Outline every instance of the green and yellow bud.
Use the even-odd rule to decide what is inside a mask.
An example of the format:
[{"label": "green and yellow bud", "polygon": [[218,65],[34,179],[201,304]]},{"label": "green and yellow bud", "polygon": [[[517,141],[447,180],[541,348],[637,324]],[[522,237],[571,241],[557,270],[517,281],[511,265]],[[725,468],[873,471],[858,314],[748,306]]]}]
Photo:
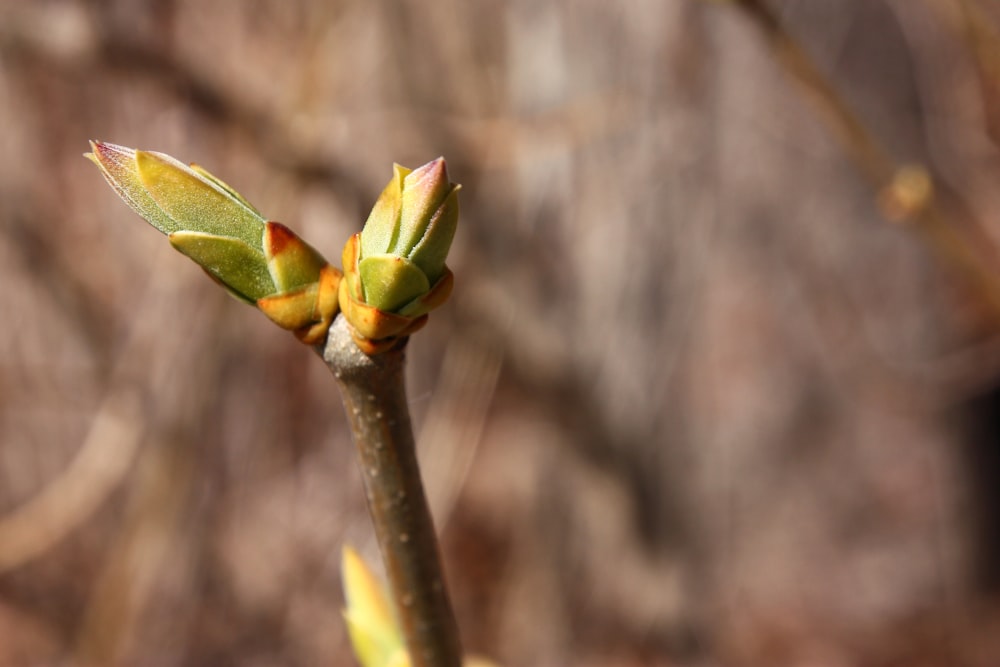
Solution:
[{"label": "green and yellow bud", "polygon": [[457,226],[459,185],[449,182],[444,158],[439,158],[413,170],[395,164],[393,177],[378,199],[362,231],[348,242],[343,255],[345,277],[340,294],[341,308],[357,334],[355,338],[364,351],[370,354],[389,348],[424,325],[428,312],[445,302],[452,288],[454,278],[445,263]]},{"label": "green and yellow bud", "polygon": [[382,585],[357,553],[350,547],[344,547],[342,555],[342,582],[347,606],[343,613],[355,654],[363,667],[389,667],[400,654],[405,655],[404,641],[387,596]]},{"label": "green and yellow bud", "polygon": [[[353,548],[345,546],[342,553],[342,583],[347,606],[343,613],[347,625],[352,648],[362,667],[410,667],[411,663],[399,625],[393,612],[390,598],[382,584]],[[497,667],[494,663],[482,657],[466,656],[463,661],[463,667]]]},{"label": "green and yellow bud", "polygon": [[441,277],[445,270],[445,260],[455,233],[458,219],[458,185],[449,182],[444,158],[439,158],[413,171],[395,164],[393,178],[380,195],[361,233],[361,249],[359,269],[366,302],[384,311],[395,312],[428,291]]},{"label": "green and yellow bud", "polygon": [[248,201],[222,181],[196,165],[188,166],[165,154],[138,150],[101,142],[91,142],[92,152],[86,154],[100,169],[106,180],[130,207],[168,237],[173,247],[193,260],[237,298],[257,306],[278,325],[294,331],[305,343],[316,343],[322,339],[337,310],[337,297],[340,275],[320,254],[285,226],[265,219]]}]

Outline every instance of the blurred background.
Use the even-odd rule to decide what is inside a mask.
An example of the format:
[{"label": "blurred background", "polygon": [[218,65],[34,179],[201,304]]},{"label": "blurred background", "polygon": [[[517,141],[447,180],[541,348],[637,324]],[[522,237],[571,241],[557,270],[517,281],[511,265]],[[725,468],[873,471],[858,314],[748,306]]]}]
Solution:
[{"label": "blurred background", "polygon": [[0,523],[0,665],[308,666],[353,664],[340,614],[339,551],[347,542],[378,563],[345,420],[332,378],[313,352],[219,290],[124,205],[82,155],[92,138],[171,154],[204,165],[339,264],[341,245],[361,225],[396,162],[412,167],[443,154],[462,191],[463,218],[450,263],[458,278],[453,298],[410,343],[408,381],[424,470],[466,648],[509,666],[994,666],[1000,663],[1000,317],[966,264],[943,262],[939,238],[886,220],[879,179],[844,143],[828,101],[796,81],[785,37],[792,36],[894,164],[920,163],[936,178],[935,211],[990,270],[1000,230],[1000,4],[991,0],[769,0],[763,4],[680,0],[459,1],[285,0],[0,0]]}]

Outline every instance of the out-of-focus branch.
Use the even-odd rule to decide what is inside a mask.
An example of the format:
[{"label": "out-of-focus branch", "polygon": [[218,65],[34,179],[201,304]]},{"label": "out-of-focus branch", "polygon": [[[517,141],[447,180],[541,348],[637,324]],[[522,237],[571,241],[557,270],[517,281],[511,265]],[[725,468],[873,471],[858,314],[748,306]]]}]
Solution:
[{"label": "out-of-focus branch", "polygon": [[967,47],[974,60],[983,97],[986,131],[994,144],[1000,145],[1000,32],[997,27],[991,24],[984,12],[975,0],[932,0],[928,3],[952,26]]},{"label": "out-of-focus branch", "polygon": [[90,431],[75,458],[62,474],[51,481],[42,491],[14,511],[0,519],[0,572],[11,570],[45,553],[90,517],[118,486],[131,466],[143,429],[141,411],[131,387],[123,387],[106,398],[95,418]]},{"label": "out-of-focus branch", "polygon": [[730,0],[761,31],[774,57],[803,92],[849,154],[859,169],[875,188],[884,214],[894,222],[907,222],[942,260],[959,272],[987,308],[995,326],[1000,327],[1000,274],[981,252],[951,224],[936,198],[932,179],[925,167],[897,164],[785,26],[779,16],[761,0]]},{"label": "out-of-focus branch", "polygon": [[827,78],[773,11],[760,0],[733,0],[733,4],[749,17],[765,37],[772,54],[818,111],[867,177],[881,188],[890,183],[896,170],[892,160]]}]

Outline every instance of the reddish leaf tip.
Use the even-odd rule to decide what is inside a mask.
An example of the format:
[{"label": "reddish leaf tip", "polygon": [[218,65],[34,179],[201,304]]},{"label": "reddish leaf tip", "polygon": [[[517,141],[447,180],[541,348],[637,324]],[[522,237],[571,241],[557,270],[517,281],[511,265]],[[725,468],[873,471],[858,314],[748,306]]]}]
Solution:
[{"label": "reddish leaf tip", "polygon": [[287,227],[281,223],[273,221],[266,222],[267,230],[265,237],[271,257],[281,254],[284,249],[290,244],[298,241],[298,237]]}]

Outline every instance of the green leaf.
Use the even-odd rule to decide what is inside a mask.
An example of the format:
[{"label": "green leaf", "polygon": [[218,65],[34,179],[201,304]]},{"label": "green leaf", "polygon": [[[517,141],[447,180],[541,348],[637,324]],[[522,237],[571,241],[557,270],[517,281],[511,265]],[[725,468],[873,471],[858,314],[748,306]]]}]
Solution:
[{"label": "green leaf", "polygon": [[225,189],[208,180],[182,163],[167,155],[144,151],[136,151],[135,158],[139,178],[158,207],[177,223],[177,230],[200,232],[239,239],[253,248],[261,249],[265,220],[252,208],[233,196]]},{"label": "green leaf", "polygon": [[134,150],[113,144],[91,141],[92,152],[85,154],[101,171],[106,180],[127,205],[157,229],[166,234],[180,230],[179,225],[157,205],[140,180],[136,163]]},{"label": "green leaf", "polygon": [[361,257],[372,256],[391,252],[399,233],[399,224],[402,206],[403,188],[404,180],[411,170],[394,163],[393,168],[393,176],[378,198],[363,228],[361,235]]},{"label": "green leaf", "polygon": [[392,611],[390,602],[381,584],[357,553],[351,547],[345,547],[342,556],[342,579],[347,605],[344,616],[355,653],[363,667],[389,667],[393,659],[404,648],[402,636]]},{"label": "green leaf", "polygon": [[208,272],[233,291],[236,296],[253,304],[258,300],[277,291],[273,282],[263,253],[239,239],[199,232],[181,231],[169,235],[170,245],[200,265]]},{"label": "green leaf", "polygon": [[443,158],[439,158],[413,170],[407,175],[403,183],[401,211],[398,238],[388,252],[409,258],[412,250],[419,241],[427,236],[429,223],[452,188],[448,178],[445,162]]},{"label": "green leaf", "polygon": [[358,270],[364,291],[364,298],[366,303],[383,311],[392,312],[428,291],[430,286],[427,276],[414,264],[408,260],[394,255],[380,255],[361,259],[358,265]]},{"label": "green leaf", "polygon": [[191,163],[189,166],[191,170],[210,181],[223,190],[239,202],[262,218],[262,214],[247,200],[238,192],[226,183],[197,164]]},{"label": "green leaf", "polygon": [[437,210],[429,223],[423,236],[416,244],[408,256],[427,276],[429,283],[433,285],[444,272],[446,261],[457,227],[459,215],[458,192],[461,186],[455,185],[450,192],[444,202]]}]

